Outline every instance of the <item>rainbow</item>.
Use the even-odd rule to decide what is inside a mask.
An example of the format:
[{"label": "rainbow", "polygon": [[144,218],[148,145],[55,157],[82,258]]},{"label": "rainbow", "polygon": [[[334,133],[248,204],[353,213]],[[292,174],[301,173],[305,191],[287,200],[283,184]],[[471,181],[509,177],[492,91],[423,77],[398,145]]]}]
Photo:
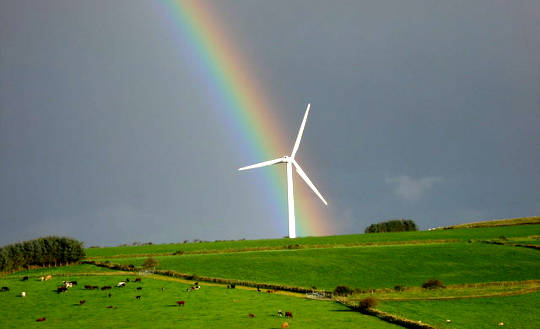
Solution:
[{"label": "rainbow", "polygon": [[[217,109],[233,128],[231,133],[232,137],[244,143],[254,162],[269,160],[289,153],[292,146],[290,140],[283,138],[282,128],[273,114],[271,102],[257,82],[247,69],[249,62],[237,49],[238,44],[227,31],[226,26],[220,22],[219,17],[205,1],[195,0],[164,0],[166,14],[182,42],[189,50],[190,59],[196,67],[197,74],[206,85]],[[296,203],[297,231],[300,235],[326,235],[333,233],[311,200],[304,200]],[[269,190],[275,206],[276,216],[284,224],[279,227],[287,228],[286,213],[286,180],[274,170],[268,170],[264,188]]]}]

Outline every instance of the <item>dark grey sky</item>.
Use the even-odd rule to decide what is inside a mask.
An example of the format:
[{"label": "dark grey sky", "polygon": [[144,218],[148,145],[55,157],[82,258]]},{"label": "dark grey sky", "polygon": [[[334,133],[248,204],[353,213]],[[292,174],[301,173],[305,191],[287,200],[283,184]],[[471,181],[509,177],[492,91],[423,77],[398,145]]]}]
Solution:
[{"label": "dark grey sky", "polygon": [[[326,208],[297,180],[298,202],[311,202],[335,234],[358,233],[371,223],[392,218],[412,218],[423,228],[483,219],[540,215],[540,2],[535,0],[389,1],[266,1],[230,0],[210,4],[225,24],[226,34],[235,35],[235,48],[251,61],[253,75],[277,107],[275,113],[292,145],[307,101],[313,103],[299,155],[302,164],[330,204]],[[83,240],[88,245],[115,245],[134,241],[173,242],[197,238],[205,240],[275,237],[287,235],[286,204],[279,204],[262,183],[270,168],[238,174],[237,167],[261,161],[243,152],[246,144],[236,138],[205,94],[204,82],[186,58],[180,34],[165,12],[165,4],[151,1],[44,1],[2,0],[0,8],[0,245],[50,234],[66,235]]]}]

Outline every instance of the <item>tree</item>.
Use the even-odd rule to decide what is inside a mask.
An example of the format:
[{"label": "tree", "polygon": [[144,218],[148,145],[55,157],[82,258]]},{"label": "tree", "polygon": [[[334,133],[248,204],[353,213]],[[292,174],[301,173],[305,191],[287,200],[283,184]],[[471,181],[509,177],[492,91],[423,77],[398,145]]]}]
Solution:
[{"label": "tree", "polygon": [[148,259],[143,262],[142,266],[146,269],[155,269],[158,265],[159,267],[159,262],[155,259],[153,257],[149,257]]},{"label": "tree", "polygon": [[371,224],[370,226],[365,229],[365,233],[393,232],[412,231],[417,231],[418,229],[416,225],[413,220],[407,219],[397,219],[395,220],[391,220],[375,224]]}]

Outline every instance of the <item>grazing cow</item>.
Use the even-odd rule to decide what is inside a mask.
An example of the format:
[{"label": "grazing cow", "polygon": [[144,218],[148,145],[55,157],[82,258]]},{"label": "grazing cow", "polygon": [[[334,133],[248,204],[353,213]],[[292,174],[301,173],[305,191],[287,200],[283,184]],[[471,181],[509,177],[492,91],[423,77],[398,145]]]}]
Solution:
[{"label": "grazing cow", "polygon": [[21,293],[21,297],[26,297],[26,292],[24,291],[22,292]]},{"label": "grazing cow", "polygon": [[287,322],[284,322],[283,324],[282,322],[281,329],[288,329],[289,328],[289,324]]},{"label": "grazing cow", "polygon": [[102,292],[104,290],[109,290],[113,288],[110,286],[104,286],[102,287],[101,288]]},{"label": "grazing cow", "polygon": [[64,285],[66,288],[72,288],[73,284],[70,282],[65,282]]},{"label": "grazing cow", "polygon": [[141,299],[141,296],[136,296],[136,299],[139,300]]},{"label": "grazing cow", "polygon": [[9,291],[9,288],[6,286],[2,287],[1,290],[2,292]]},{"label": "grazing cow", "polygon": [[53,276],[52,275],[48,275],[46,276],[45,276],[44,280],[46,281],[52,279]]},{"label": "grazing cow", "polygon": [[42,317],[35,320],[38,322],[42,322],[46,320],[46,318],[44,317]]},{"label": "grazing cow", "polygon": [[122,281],[123,282],[119,282],[116,286],[117,287],[125,287],[126,285],[126,283]]},{"label": "grazing cow", "polygon": [[57,289],[57,293],[62,293],[67,291],[68,290],[67,287],[63,286],[58,286]]},{"label": "grazing cow", "polygon": [[42,281],[44,281],[45,280],[45,276],[41,276],[40,279]]},{"label": "grazing cow", "polygon": [[87,301],[83,300],[80,300],[80,305],[86,304],[84,303]]},{"label": "grazing cow", "polygon": [[76,281],[71,281],[69,282],[73,285],[77,285],[79,283]]},{"label": "grazing cow", "polygon": [[88,290],[91,290],[92,288],[92,286],[90,285],[85,285],[84,288]]},{"label": "grazing cow", "polygon": [[254,314],[250,313],[249,316],[249,318],[253,318],[256,316]]},{"label": "grazing cow", "polygon": [[278,310],[278,311],[277,313],[279,317],[283,317],[283,313],[282,310]]},{"label": "grazing cow", "polygon": [[184,306],[185,302],[183,301],[177,301],[178,306]]},{"label": "grazing cow", "polygon": [[22,281],[27,281],[28,280],[28,276],[24,276],[22,279]]},{"label": "grazing cow", "polygon": [[127,277],[125,281],[127,282],[130,282],[130,279],[128,278]]},{"label": "grazing cow", "polygon": [[135,289],[139,290],[142,290],[142,287],[138,287]]},{"label": "grazing cow", "polygon": [[114,308],[112,307],[114,306],[111,305],[107,306],[107,308]]},{"label": "grazing cow", "polygon": [[141,278],[136,278],[134,282],[141,282]]},{"label": "grazing cow", "polygon": [[288,317],[293,318],[293,314],[290,312],[288,310],[285,314],[285,317]]}]

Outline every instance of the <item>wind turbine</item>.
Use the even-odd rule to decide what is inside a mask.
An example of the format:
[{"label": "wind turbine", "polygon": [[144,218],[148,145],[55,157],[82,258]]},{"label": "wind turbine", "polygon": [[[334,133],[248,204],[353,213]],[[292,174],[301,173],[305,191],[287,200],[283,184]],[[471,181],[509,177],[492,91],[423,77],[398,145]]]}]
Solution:
[{"label": "wind turbine", "polygon": [[295,223],[294,199],[293,190],[293,184],[292,167],[295,167],[296,171],[313,191],[322,201],[326,205],[328,205],[326,201],[306,174],[302,169],[295,159],[295,156],[298,150],[310,108],[310,104],[308,103],[301,126],[292,151],[291,155],[243,167],[238,169],[240,171],[282,163],[286,163],[287,173],[288,208],[289,226],[289,238],[296,238]]}]

